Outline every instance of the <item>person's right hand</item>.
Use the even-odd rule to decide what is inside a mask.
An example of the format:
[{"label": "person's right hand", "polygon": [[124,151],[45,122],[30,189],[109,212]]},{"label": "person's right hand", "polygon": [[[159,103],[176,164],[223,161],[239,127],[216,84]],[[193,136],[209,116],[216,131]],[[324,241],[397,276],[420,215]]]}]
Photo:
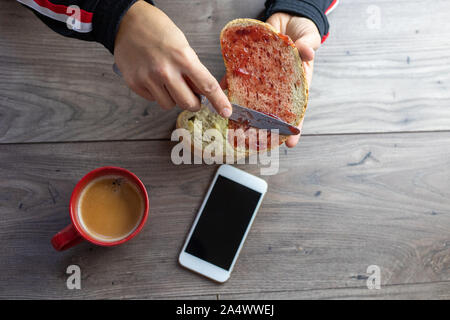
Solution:
[{"label": "person's right hand", "polygon": [[173,23],[169,17],[160,10],[144,1],[137,1],[127,12],[121,22],[116,36],[114,52],[115,62],[120,70],[128,86],[135,92],[146,99],[157,102],[163,109],[170,109],[176,105],[184,109],[195,111],[199,110],[201,105],[196,93],[204,94],[222,116],[229,117],[232,112],[231,104],[215,79],[201,62],[180,29]]}]

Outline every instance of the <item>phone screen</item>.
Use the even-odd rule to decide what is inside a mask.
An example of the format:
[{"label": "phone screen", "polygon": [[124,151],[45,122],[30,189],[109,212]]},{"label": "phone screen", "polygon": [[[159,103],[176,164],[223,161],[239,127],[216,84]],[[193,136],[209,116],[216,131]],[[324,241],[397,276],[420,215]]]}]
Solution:
[{"label": "phone screen", "polygon": [[262,194],[256,191],[218,174],[217,179],[213,187],[190,239],[186,247],[185,251],[190,254],[224,269],[229,270],[232,264],[234,258],[260,199]]}]

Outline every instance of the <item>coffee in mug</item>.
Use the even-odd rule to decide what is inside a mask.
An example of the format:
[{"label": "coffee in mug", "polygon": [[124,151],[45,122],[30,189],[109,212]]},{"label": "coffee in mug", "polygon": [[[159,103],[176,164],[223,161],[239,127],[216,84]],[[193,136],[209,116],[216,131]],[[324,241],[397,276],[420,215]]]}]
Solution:
[{"label": "coffee in mug", "polygon": [[52,237],[51,242],[54,248],[58,251],[66,250],[86,240],[94,244],[104,246],[115,246],[128,241],[133,238],[142,230],[149,214],[149,200],[146,188],[140,179],[130,171],[119,167],[105,166],[91,171],[82,178],[76,185],[72,193],[69,206],[71,223]]},{"label": "coffee in mug", "polygon": [[144,201],[137,187],[130,181],[124,177],[118,176],[103,176],[92,181],[86,186],[82,192],[78,201],[78,207],[79,221],[81,225],[92,237],[105,241],[115,241],[126,237],[134,231],[142,219],[144,212]]}]

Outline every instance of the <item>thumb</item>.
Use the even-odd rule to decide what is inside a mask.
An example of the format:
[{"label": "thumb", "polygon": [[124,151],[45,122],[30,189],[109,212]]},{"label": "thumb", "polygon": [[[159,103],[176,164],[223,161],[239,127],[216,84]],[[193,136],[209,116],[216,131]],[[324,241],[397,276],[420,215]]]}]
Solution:
[{"label": "thumb", "polygon": [[315,49],[316,51],[320,44],[320,41],[317,45],[317,41],[314,36],[310,35],[305,35],[295,41],[295,46],[297,47],[298,51],[299,54],[303,61],[310,61],[314,60],[314,56],[316,55]]},{"label": "thumb", "polygon": [[311,61],[314,59],[315,55],[315,50],[317,50],[320,45],[320,38],[318,42],[318,40],[317,36],[312,34],[306,34],[295,41],[295,46],[296,46],[303,61]]},{"label": "thumb", "polygon": [[274,14],[267,19],[266,23],[270,24],[278,33],[281,31],[281,23],[280,19],[279,14]]}]

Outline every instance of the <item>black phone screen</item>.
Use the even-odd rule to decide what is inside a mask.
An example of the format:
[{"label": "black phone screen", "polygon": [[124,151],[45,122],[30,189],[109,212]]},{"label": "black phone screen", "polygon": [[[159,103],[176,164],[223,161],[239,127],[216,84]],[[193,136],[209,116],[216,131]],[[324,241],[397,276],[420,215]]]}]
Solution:
[{"label": "black phone screen", "polygon": [[249,223],[262,195],[262,194],[256,191],[218,174],[217,179],[202,212],[185,250],[188,253],[224,269],[229,270]]}]

